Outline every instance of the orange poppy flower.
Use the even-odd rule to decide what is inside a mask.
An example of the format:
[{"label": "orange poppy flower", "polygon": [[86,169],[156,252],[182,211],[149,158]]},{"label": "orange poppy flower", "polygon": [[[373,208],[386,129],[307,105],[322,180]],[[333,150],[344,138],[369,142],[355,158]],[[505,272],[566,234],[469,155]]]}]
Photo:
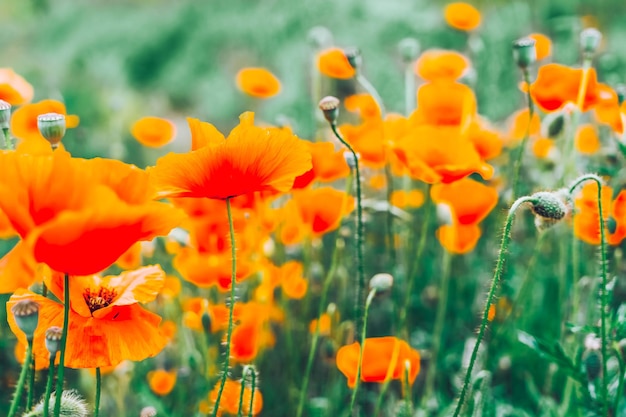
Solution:
[{"label": "orange poppy flower", "polygon": [[[590,183],[583,186],[579,195],[575,200],[575,206],[577,211],[574,217],[574,234],[581,240],[589,244],[596,245],[600,245],[600,238],[599,215],[597,203],[598,188],[596,182]],[[622,190],[613,201],[612,197],[613,191],[611,187],[607,186],[602,186],[602,195],[603,217],[605,222],[610,218],[615,219],[616,226],[613,232],[606,231],[606,241],[612,245],[619,245],[626,236],[626,190]]]},{"label": "orange poppy flower", "polygon": [[[165,274],[158,266],[150,266],[135,271],[125,272],[118,276],[71,276],[70,295],[70,313],[65,365],[71,368],[93,368],[116,365],[126,359],[136,361],[155,356],[168,343],[159,330],[160,317],[142,308],[139,304],[152,301],[157,295],[162,285]],[[39,323],[35,332],[33,352],[36,357],[50,358],[44,342],[44,333],[51,326],[62,326],[63,318],[63,304],[20,288],[11,297],[7,303],[7,311],[20,300],[31,299],[39,304]],[[63,303],[63,290],[62,277],[59,273],[45,279],[49,290]],[[9,325],[20,341],[26,343],[25,334],[18,329],[12,314],[8,314]]]},{"label": "orange poppy flower", "polygon": [[343,50],[339,48],[334,47],[321,51],[317,56],[317,65],[318,69],[322,74],[332,78],[343,79],[349,79],[354,77],[356,73],[354,69],[349,62]]},{"label": "orange poppy flower", "polygon": [[37,121],[37,116],[48,113],[56,113],[66,115],[66,128],[73,128],[78,126],[79,120],[78,116],[72,115],[68,115],[64,104],[55,100],[48,99],[34,103],[24,105],[13,112],[11,119],[11,131],[16,138],[23,140],[46,140],[39,132]]},{"label": "orange poppy flower", "polygon": [[358,113],[362,119],[380,118],[381,112],[377,102],[375,100],[370,94],[363,93],[359,94],[356,94],[346,97],[344,101],[345,109],[351,112]]},{"label": "orange poppy flower", "polygon": [[148,240],[158,235],[167,234],[181,219],[181,213],[167,205],[152,201],[146,173],[133,166],[114,161],[100,159],[86,160],[74,158],[60,149],[53,152],[47,143],[47,153],[31,154],[26,153],[36,141],[20,145],[17,151],[0,153],[0,208],[22,240],[1,262],[0,275],[12,278],[0,280],[3,291],[17,282],[16,277],[28,272],[32,284],[34,261],[45,263],[55,270],[75,275],[88,275],[104,270],[139,240]]},{"label": "orange poppy flower", "polygon": [[509,122],[510,127],[508,135],[511,145],[515,145],[525,137],[526,135],[533,136],[539,133],[541,129],[541,120],[536,111],[534,113],[531,121],[529,117],[530,114],[528,109],[524,109],[516,112],[510,117]]},{"label": "orange poppy flower", "polygon": [[539,137],[533,142],[532,147],[532,151],[535,156],[540,159],[547,158],[550,154],[550,153],[555,147],[554,141],[548,138]]},{"label": "orange poppy flower", "polygon": [[465,56],[458,52],[450,50],[436,49],[429,49],[421,54],[415,64],[415,73],[424,80],[429,81],[437,81],[441,80],[450,81],[455,81],[462,77],[470,68],[470,62]]},{"label": "orange poppy flower", "polygon": [[620,105],[618,100],[617,93],[610,87],[604,84],[599,84],[598,88],[599,92],[599,99],[597,103],[594,107],[594,114],[597,121],[609,125],[615,133],[620,135],[624,133],[624,112],[623,110],[626,106],[625,104]]},{"label": "orange poppy flower", "polygon": [[552,42],[548,36],[538,33],[533,33],[527,37],[535,40],[536,58],[538,61],[544,59],[548,57],[552,54]]},{"label": "orange poppy flower", "polygon": [[[363,352],[361,382],[377,382],[381,383],[391,379],[404,379],[406,362],[410,365],[409,372],[409,382],[413,383],[420,371],[420,356],[417,350],[412,349],[406,342],[395,337],[366,338]],[[355,387],[360,353],[360,344],[356,342],[342,347],[337,352],[336,358],[337,368],[348,378],[348,387]]]},{"label": "orange poppy flower", "polygon": [[[548,64],[539,68],[538,74],[535,82],[531,84],[530,89],[531,97],[540,109],[546,112],[550,112],[561,109],[566,103],[571,102],[576,103],[580,86],[583,76],[583,70],[571,68],[560,64]],[[597,103],[599,96],[597,77],[596,72],[594,68],[589,68],[589,78],[582,107],[582,111],[587,111]]]},{"label": "orange poppy flower", "polygon": [[177,378],[177,374],[176,370],[168,371],[161,369],[157,370],[148,372],[147,377],[148,383],[151,391],[157,395],[162,396],[168,395],[173,389],[176,383]]},{"label": "orange poppy flower", "polygon": [[166,145],[173,140],[176,134],[176,127],[171,121],[157,117],[143,117],[134,123],[131,128],[131,134],[138,142],[145,146],[156,148]]},{"label": "orange poppy flower", "polygon": [[115,263],[123,269],[135,269],[141,266],[142,258],[142,246],[141,242],[136,242],[138,243],[133,244],[130,248],[119,257]]},{"label": "orange poppy flower", "polygon": [[496,205],[498,200],[498,192],[493,188],[468,178],[464,178],[449,184],[440,184],[434,185],[431,189],[431,197],[435,203],[444,204],[448,205],[451,209],[455,223],[466,225],[479,223],[487,216]]},{"label": "orange poppy flower", "polygon": [[17,106],[22,105],[31,101],[34,95],[34,90],[31,84],[30,84],[22,77],[16,73],[10,68],[0,68],[0,100],[4,100],[13,106]]},{"label": "orange poppy flower", "polygon": [[[215,254],[201,253],[192,248],[189,247],[181,249],[174,259],[173,264],[175,268],[181,275],[186,280],[202,288],[207,288],[215,285],[219,290],[224,291],[230,290],[231,284],[231,260],[228,254]],[[239,257],[236,274],[236,282],[239,283],[250,276],[254,272],[251,265],[245,258]]]},{"label": "orange poppy flower", "polygon": [[601,146],[600,140],[594,126],[590,124],[584,124],[579,127],[576,134],[575,141],[575,146],[577,150],[581,153],[586,154],[593,154],[600,150]]},{"label": "orange poppy flower", "polygon": [[306,187],[316,180],[323,182],[332,182],[338,179],[347,177],[350,173],[350,169],[344,156],[345,150],[336,151],[333,143],[327,142],[306,142],[312,155],[312,168],[308,171],[296,178],[293,188],[298,189]]},{"label": "orange poppy flower", "polygon": [[[241,381],[236,381],[227,379],[223,390],[219,408],[216,415],[219,417],[225,414],[230,415],[237,415],[239,411],[239,402],[243,388],[242,414],[245,415],[256,415],[261,412],[263,405],[263,398],[261,393],[256,387],[254,393],[254,398],[252,395],[252,390],[248,385],[242,387]],[[216,402],[220,385],[219,380],[214,388],[209,394],[209,401],[212,405]]]},{"label": "orange poppy flower", "polygon": [[480,174],[484,179],[489,179],[494,173],[493,167],[483,161],[473,144],[461,132],[460,128],[453,126],[441,126],[421,125],[413,129],[404,137],[394,144],[394,150],[400,161],[408,168],[410,176],[433,185],[440,182],[449,183],[461,179],[475,172]]},{"label": "orange poppy flower", "polygon": [[[225,199],[258,191],[269,190],[283,192],[291,190],[295,178],[311,168],[311,156],[303,142],[293,135],[283,130],[254,127],[254,113],[248,112],[240,116],[240,125],[232,130],[227,140],[210,124],[190,120],[190,126],[196,124],[192,129],[192,139],[195,145],[200,147],[186,154],[169,154],[159,159],[155,167],[149,170],[160,197],[205,197],[215,199]],[[197,130],[197,124],[201,125]]]},{"label": "orange poppy flower", "polygon": [[303,276],[303,267],[301,263],[294,261],[289,261],[280,267],[280,275],[282,276],[281,283],[281,287],[284,294],[291,299],[302,299],[306,294],[308,287],[308,281]]},{"label": "orange poppy flower", "polygon": [[473,122],[471,123],[468,129],[468,138],[473,144],[481,159],[486,160],[493,159],[501,153],[504,142],[499,132],[494,129],[485,122],[478,118]]},{"label": "orange poppy flower", "polygon": [[422,85],[418,90],[417,94],[418,108],[410,117],[410,121],[414,124],[449,125],[460,125],[467,122],[476,115],[477,110],[476,99],[474,93],[468,86],[455,82],[443,81],[439,81]]},{"label": "orange poppy flower", "polygon": [[481,14],[477,9],[468,3],[460,2],[455,2],[447,5],[444,11],[444,17],[446,22],[453,28],[464,31],[470,31],[477,28],[481,22]]},{"label": "orange poppy flower", "polygon": [[481,229],[475,224],[470,224],[466,225],[460,224],[454,224],[450,225],[444,225],[438,228],[436,235],[441,244],[448,252],[458,254],[464,254],[472,251],[475,247],[481,235]]},{"label": "orange poppy flower", "polygon": [[384,139],[385,136],[383,123],[381,120],[371,119],[365,121],[359,125],[343,124],[338,128],[346,141],[351,144],[360,157],[360,163],[371,168],[380,168],[384,166],[386,162],[386,145]]},{"label": "orange poppy flower", "polygon": [[[319,318],[319,334],[323,336],[329,336],[331,333],[331,328],[332,322],[330,314],[324,312]],[[315,319],[310,322],[309,328],[309,332],[313,335],[318,324],[317,325],[318,320]]]},{"label": "orange poppy flower", "polygon": [[166,320],[161,323],[160,330],[161,334],[169,341],[173,340],[176,335],[177,331],[177,326],[175,322],[171,320]]},{"label": "orange poppy flower", "polygon": [[244,68],[237,73],[236,80],[237,87],[243,92],[251,96],[259,98],[269,98],[278,94],[281,89],[281,84],[277,77],[268,70],[264,68]]},{"label": "orange poppy flower", "polygon": [[396,190],[392,192],[390,200],[391,204],[399,208],[418,208],[422,206],[424,202],[424,194],[419,190]]}]

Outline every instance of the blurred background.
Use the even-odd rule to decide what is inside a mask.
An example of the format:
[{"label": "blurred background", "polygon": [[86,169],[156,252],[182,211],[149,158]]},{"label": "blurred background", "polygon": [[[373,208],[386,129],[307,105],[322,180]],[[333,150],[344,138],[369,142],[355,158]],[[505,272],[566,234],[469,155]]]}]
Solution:
[{"label": "blurred background", "polygon": [[[227,131],[236,124],[238,115],[245,110],[255,110],[259,118],[268,123],[291,124],[298,135],[309,139],[315,132],[315,105],[308,92],[315,48],[311,30],[320,25],[330,30],[332,38],[317,39],[318,43],[362,49],[365,71],[391,111],[403,110],[403,68],[396,46],[404,37],[418,38],[423,50],[433,47],[458,49],[469,54],[475,69],[471,82],[477,93],[480,113],[494,122],[501,122],[524,103],[517,87],[519,73],[511,59],[511,41],[535,31],[548,35],[554,42],[553,61],[574,65],[579,59],[577,40],[581,27],[596,25],[605,36],[597,64],[600,80],[612,84],[624,81],[626,50],[621,46],[626,36],[626,2],[618,0],[473,1],[483,15],[481,27],[467,40],[467,33],[451,29],[443,20],[444,1],[356,0],[295,2],[290,0],[246,0],[180,1],[138,0],[77,2],[69,0],[4,1],[0,6],[0,65],[12,68],[35,86],[35,101],[48,98],[64,101],[70,114],[81,116],[80,127],[69,132],[64,142],[75,156],[109,156],[144,166],[172,148],[187,149],[189,136],[184,117],[191,116],[212,122]],[[133,121],[148,115],[170,118],[178,127],[178,140],[165,149],[147,150],[133,140],[129,131]],[[246,66],[264,66],[276,74],[284,86],[279,96],[262,102],[248,98],[235,87],[235,73]],[[330,85],[324,93],[337,93]]]}]

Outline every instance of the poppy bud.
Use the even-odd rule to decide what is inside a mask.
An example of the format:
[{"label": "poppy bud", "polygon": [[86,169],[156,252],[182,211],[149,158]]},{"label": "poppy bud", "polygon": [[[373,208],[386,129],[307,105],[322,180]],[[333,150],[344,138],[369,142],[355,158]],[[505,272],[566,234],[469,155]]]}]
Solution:
[{"label": "poppy bud", "polygon": [[393,275],[386,273],[380,273],[375,275],[370,279],[369,286],[371,289],[375,289],[379,292],[383,292],[388,290],[392,287],[393,283]]},{"label": "poppy bud", "polygon": [[39,304],[29,298],[18,302],[11,308],[11,310],[14,316],[17,326],[26,334],[27,340],[31,341],[38,324],[39,308]]},{"label": "poppy bud", "polygon": [[416,59],[420,52],[420,45],[419,41],[413,38],[405,38],[399,42],[398,47],[399,52],[402,58],[405,63],[409,63]]},{"label": "poppy bud", "polygon": [[547,134],[548,138],[553,139],[557,138],[564,131],[565,123],[565,118],[563,112],[559,112],[555,117],[551,119],[547,125]]},{"label": "poppy bud", "polygon": [[66,131],[66,121],[64,115],[56,113],[46,113],[37,117],[38,128],[41,134],[51,145],[53,149],[56,149],[64,136]]},{"label": "poppy bud", "polygon": [[318,103],[319,108],[323,111],[324,116],[327,121],[333,125],[336,124],[339,112],[339,107],[340,101],[336,97],[330,96],[326,96],[320,100],[319,105]]},{"label": "poppy bud", "polygon": [[[60,412],[59,417],[86,417],[90,415],[87,403],[85,401],[75,390],[62,391]],[[43,415],[43,412],[45,399],[43,399],[27,413],[22,416],[24,417],[39,417]],[[52,393],[50,398],[48,410],[50,416],[54,415],[54,408],[56,393]]]},{"label": "poppy bud", "polygon": [[0,128],[3,129],[8,129],[9,127],[10,118],[11,114],[11,104],[3,100],[0,100]]},{"label": "poppy bud", "polygon": [[52,326],[46,330],[45,335],[45,344],[46,348],[49,352],[51,357],[55,357],[57,352],[59,352],[61,347],[62,328],[57,326]]},{"label": "poppy bud", "polygon": [[247,386],[252,386],[253,380],[255,386],[258,387],[259,383],[259,374],[255,366],[251,364],[243,366],[242,375],[242,384],[245,384]]},{"label": "poppy bud", "polygon": [[587,28],[581,32],[580,37],[581,48],[582,48],[584,54],[589,55],[593,54],[597,49],[602,39],[602,35],[597,29],[593,28]]},{"label": "poppy bud", "polygon": [[531,209],[534,214],[541,217],[556,220],[560,220],[564,218],[569,211],[568,207],[560,196],[555,192],[537,192],[531,196]]},{"label": "poppy bud", "polygon": [[600,352],[597,350],[591,350],[587,349],[582,355],[582,359],[587,377],[589,381],[593,381],[601,375],[602,371],[602,360]]},{"label": "poppy bud", "polygon": [[353,69],[358,70],[361,66],[362,62],[362,58],[361,53],[359,49],[355,47],[351,48],[344,49],[344,53],[348,61],[352,67]]},{"label": "poppy bud", "polygon": [[[346,160],[347,165],[352,169],[354,169],[356,166],[356,161],[353,154],[350,152],[345,152],[343,155],[345,160]],[[358,153],[357,156],[358,158]]]},{"label": "poppy bud", "polygon": [[211,318],[207,311],[205,311],[201,316],[201,322],[203,330],[208,334],[212,333],[211,332]]},{"label": "poppy bud", "polygon": [[513,42],[513,57],[516,64],[520,69],[525,70],[536,61],[536,50],[535,46],[536,42],[534,39],[526,37],[517,40]]}]

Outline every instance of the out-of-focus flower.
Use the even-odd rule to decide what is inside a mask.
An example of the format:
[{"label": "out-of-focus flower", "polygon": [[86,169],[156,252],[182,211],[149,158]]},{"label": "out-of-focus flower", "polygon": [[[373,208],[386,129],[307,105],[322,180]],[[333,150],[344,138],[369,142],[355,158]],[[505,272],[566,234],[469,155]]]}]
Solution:
[{"label": "out-of-focus flower", "polygon": [[55,100],[48,99],[34,103],[25,105],[14,111],[11,120],[11,131],[16,138],[23,140],[45,140],[39,131],[37,120],[38,116],[48,113],[54,113],[61,114],[66,116],[66,128],[73,128],[78,126],[79,120],[78,116],[74,115],[68,115],[64,104]]},{"label": "out-of-focus flower", "polygon": [[277,77],[268,70],[264,68],[251,68],[243,68],[237,73],[236,80],[237,87],[243,92],[251,96],[259,98],[269,98],[278,94],[281,89],[281,84]]},{"label": "out-of-focus flower", "polygon": [[10,68],[0,68],[0,100],[4,100],[13,106],[17,106],[22,105],[31,101],[34,95],[34,90],[31,84],[30,84],[22,77],[16,73]]},{"label": "out-of-focus flower", "polygon": [[317,63],[318,69],[322,74],[332,78],[343,79],[349,79],[354,77],[356,73],[354,69],[348,60],[343,50],[339,48],[334,47],[321,51],[317,56]]},{"label": "out-of-focus flower", "polygon": [[161,369],[156,370],[148,372],[147,377],[148,383],[151,391],[157,395],[162,396],[168,395],[173,389],[176,384],[177,378],[177,374],[176,370],[168,371]]},{"label": "out-of-focus flower", "polygon": [[548,57],[552,55],[552,42],[548,36],[538,33],[534,33],[527,36],[535,41],[536,58],[538,62],[539,61]]},{"label": "out-of-focus flower", "polygon": [[447,5],[444,12],[445,21],[453,28],[464,31],[470,31],[475,29],[481,24],[481,14],[477,9],[468,3],[460,2],[455,2]]},{"label": "out-of-focus flower", "polygon": [[465,56],[458,52],[450,50],[436,49],[429,49],[421,54],[415,64],[415,73],[423,79],[431,82],[440,80],[455,81],[462,77],[471,67],[470,61]]},{"label": "out-of-focus flower", "polygon": [[[242,415],[256,415],[261,412],[263,405],[263,398],[261,393],[256,387],[252,397],[252,389],[248,386],[242,387],[241,381],[235,381],[227,378],[223,391],[220,404],[216,416],[229,415],[237,415],[239,411],[239,402],[243,388]],[[220,386],[219,381],[214,388],[209,394],[209,404],[215,404]]]},{"label": "out-of-focus flower", "polygon": [[131,134],[138,142],[145,146],[156,148],[164,146],[173,140],[176,134],[176,129],[174,124],[169,120],[157,117],[143,117],[134,123],[131,128]]}]

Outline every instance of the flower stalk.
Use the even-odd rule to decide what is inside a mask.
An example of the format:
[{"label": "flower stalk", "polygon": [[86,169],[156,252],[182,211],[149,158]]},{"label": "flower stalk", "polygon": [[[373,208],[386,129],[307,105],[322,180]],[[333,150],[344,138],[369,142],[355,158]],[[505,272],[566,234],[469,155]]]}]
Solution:
[{"label": "flower stalk", "polygon": [[63,390],[65,357],[69,324],[70,295],[69,284],[69,274],[65,273],[64,276],[64,312],[62,334],[60,345],[60,361],[57,373],[57,378],[54,413],[54,417],[59,417],[60,415],[62,394]]}]

